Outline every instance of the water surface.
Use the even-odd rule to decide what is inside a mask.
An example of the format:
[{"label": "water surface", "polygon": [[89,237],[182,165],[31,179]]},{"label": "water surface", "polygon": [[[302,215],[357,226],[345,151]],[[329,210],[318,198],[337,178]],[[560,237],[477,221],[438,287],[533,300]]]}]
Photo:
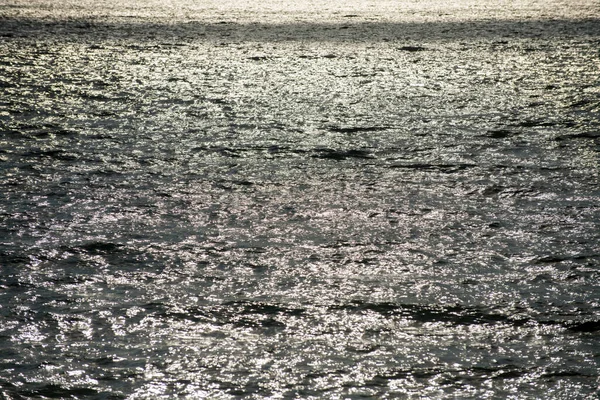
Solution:
[{"label": "water surface", "polygon": [[389,2],[289,3],[93,2],[9,0],[0,7],[0,393],[7,398],[95,398],[102,399],[191,398],[328,398],[433,398],[592,399],[598,395],[600,223],[600,84],[599,79],[600,13],[595,2]]}]

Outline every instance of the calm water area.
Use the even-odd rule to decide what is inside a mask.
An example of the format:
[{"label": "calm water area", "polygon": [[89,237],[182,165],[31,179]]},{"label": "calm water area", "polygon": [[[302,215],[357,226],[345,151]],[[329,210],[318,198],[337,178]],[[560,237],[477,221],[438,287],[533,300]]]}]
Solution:
[{"label": "calm water area", "polygon": [[597,399],[600,379],[600,3],[590,0],[453,0],[245,1],[155,0],[0,0],[0,399]]}]

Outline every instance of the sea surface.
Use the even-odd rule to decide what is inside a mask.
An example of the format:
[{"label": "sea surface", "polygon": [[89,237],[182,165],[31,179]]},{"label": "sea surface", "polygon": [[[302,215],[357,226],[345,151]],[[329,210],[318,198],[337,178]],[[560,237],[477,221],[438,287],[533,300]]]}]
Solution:
[{"label": "sea surface", "polygon": [[0,399],[597,399],[600,385],[600,8],[598,1],[386,0],[312,1],[4,0],[0,1]]}]

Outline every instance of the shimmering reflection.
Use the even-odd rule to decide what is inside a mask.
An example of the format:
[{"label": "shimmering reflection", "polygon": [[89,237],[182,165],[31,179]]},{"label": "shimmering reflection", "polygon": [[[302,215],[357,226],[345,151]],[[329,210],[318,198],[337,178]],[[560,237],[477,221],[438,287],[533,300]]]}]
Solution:
[{"label": "shimmering reflection", "polygon": [[594,1],[527,3],[390,1],[329,3],[327,7],[305,2],[153,2],[118,4],[111,0],[79,3],[13,0],[0,6],[0,188],[0,398],[309,398],[594,398],[598,388],[599,208],[597,52],[600,34]]}]

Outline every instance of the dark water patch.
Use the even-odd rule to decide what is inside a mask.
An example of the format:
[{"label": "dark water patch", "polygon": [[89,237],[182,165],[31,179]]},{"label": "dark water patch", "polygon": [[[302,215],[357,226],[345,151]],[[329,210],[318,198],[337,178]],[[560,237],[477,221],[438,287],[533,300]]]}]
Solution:
[{"label": "dark water patch", "polygon": [[411,52],[421,52],[427,50],[425,47],[421,46],[403,46],[398,48],[398,50],[402,51]]},{"label": "dark water patch", "polygon": [[213,151],[217,153],[221,156],[232,158],[237,158],[241,157],[240,152],[238,149],[226,148],[219,148],[217,149],[212,149]]},{"label": "dark water patch", "polygon": [[61,125],[55,123],[49,122],[41,123],[21,122],[17,122],[9,125],[11,128],[16,129],[22,131],[34,131],[32,132],[41,131],[48,131],[53,133],[57,132],[60,134],[73,133],[75,132],[68,129]]},{"label": "dark water patch", "polygon": [[271,304],[262,302],[242,301],[233,301],[224,303],[225,307],[241,308],[240,314],[252,314],[275,315],[301,316],[307,311],[302,308],[292,308],[286,307],[276,304]]},{"label": "dark water patch", "polygon": [[478,367],[454,371],[445,374],[441,381],[451,384],[461,384],[468,383],[472,384],[476,382],[491,380],[497,381],[502,380],[518,379],[523,377],[532,373],[530,369],[519,368],[513,365],[507,365],[495,368]]},{"label": "dark water patch", "polygon": [[268,250],[268,249],[264,247],[244,247],[244,251],[249,254],[263,254],[269,251]]},{"label": "dark water patch", "polygon": [[250,186],[254,185],[254,182],[249,181],[245,180],[232,180],[231,183],[235,185],[242,186]]},{"label": "dark water patch", "polygon": [[578,100],[570,104],[569,107],[575,109],[591,109],[596,108],[600,106],[600,102],[596,99],[587,98],[585,99]]},{"label": "dark water patch", "polygon": [[555,281],[555,279],[552,275],[548,274],[537,274],[528,278],[528,281],[532,283],[539,283],[543,284],[547,283],[551,283]]},{"label": "dark water patch", "polygon": [[550,127],[558,125],[558,123],[559,122],[536,119],[537,120],[525,120],[517,122],[518,123],[513,124],[514,126],[527,128],[532,127]]},{"label": "dark water patch", "polygon": [[210,146],[200,146],[192,149],[192,150],[197,152],[201,151],[206,152],[219,154],[220,156],[233,158],[237,158],[241,157],[241,150],[228,147]]},{"label": "dark water patch", "polygon": [[243,301],[230,301],[217,306],[194,307],[188,308],[183,312],[165,309],[165,305],[158,305],[165,310],[157,314],[160,316],[191,321],[198,323],[208,323],[219,326],[232,325],[238,327],[265,328],[284,328],[286,325],[277,318],[282,317],[296,317],[304,315],[306,310],[302,308],[293,308],[285,307],[280,305],[261,302]]},{"label": "dark water patch", "polygon": [[525,370],[515,369],[511,369],[505,370],[503,369],[493,376],[492,379],[497,380],[513,379],[517,379],[520,378],[529,373],[529,371]]},{"label": "dark water patch", "polygon": [[388,127],[380,126],[331,126],[326,129],[332,132],[349,134],[358,133],[362,133],[375,132],[384,131],[389,129]]},{"label": "dark water patch", "polygon": [[439,375],[444,371],[437,369],[422,369],[414,368],[416,369],[406,370],[399,369],[395,370],[391,370],[381,373],[374,375],[372,379],[366,383],[368,387],[369,386],[387,386],[389,381],[393,380],[414,378],[417,379],[424,379]]},{"label": "dark water patch", "polygon": [[584,271],[580,271],[576,270],[576,267],[571,267],[571,271],[563,279],[563,281],[570,282],[578,282],[576,283],[587,282],[593,283],[597,282],[600,277],[600,271],[591,270]]},{"label": "dark water patch", "polygon": [[22,155],[29,157],[49,158],[62,161],[74,161],[79,159],[79,156],[75,154],[62,150],[58,149],[46,150],[39,149],[35,149],[27,152]]},{"label": "dark water patch", "polygon": [[301,54],[297,56],[300,59],[305,59],[312,60],[318,58],[318,57],[314,55]]},{"label": "dark water patch", "polygon": [[560,141],[568,140],[585,139],[600,139],[600,131],[587,131],[589,132],[584,132],[565,135],[560,135],[555,138],[555,140]]},{"label": "dark water patch", "polygon": [[4,288],[5,289],[22,289],[20,290],[34,288],[38,287],[35,284],[19,280],[19,278],[12,276],[8,276],[10,277],[3,277],[0,281],[0,287]]},{"label": "dark water patch", "polygon": [[555,264],[569,261],[580,262],[589,260],[593,260],[600,259],[600,254],[581,254],[577,255],[552,255],[541,257],[534,261],[537,264]]},{"label": "dark water patch", "polygon": [[270,59],[269,57],[265,56],[252,56],[247,58],[250,60],[255,61],[266,61]]},{"label": "dark water patch", "polygon": [[[175,37],[193,38],[199,40],[229,39],[233,35],[240,40],[273,42],[301,40],[336,41],[358,40],[377,41],[382,39],[391,40],[402,40],[426,37],[430,39],[456,40],[477,38],[486,39],[494,39],[501,37],[537,38],[541,36],[548,38],[559,37],[563,39],[570,37],[579,37],[583,34],[594,37],[600,36],[600,24],[598,18],[590,18],[577,20],[567,19],[538,20],[534,19],[524,20],[473,20],[468,23],[450,21],[416,22],[394,22],[360,21],[352,25],[356,34],[349,36],[345,30],[339,28],[342,24],[334,22],[304,22],[280,24],[213,22],[204,22],[198,21],[164,24],[149,21],[143,17],[127,20],[104,22],[98,20],[91,22],[86,19],[52,20],[6,16],[0,29],[0,35],[10,35],[66,38],[72,36],[76,41],[85,36],[93,36],[94,40],[123,38],[138,42],[150,42],[163,39],[171,40]],[[401,46],[407,49],[402,51],[421,51],[422,46]],[[86,24],[87,28],[81,28],[81,24]]]},{"label": "dark water patch", "polygon": [[75,130],[58,127],[33,126],[27,127],[16,126],[11,129],[8,129],[0,131],[0,135],[6,137],[16,139],[46,139],[55,136],[63,137],[74,136],[78,134]]},{"label": "dark water patch", "polygon": [[27,400],[32,397],[25,397],[19,393],[19,387],[8,382],[0,382],[0,398],[4,400]]},{"label": "dark water patch", "polygon": [[217,154],[223,157],[236,158],[242,158],[251,156],[266,155],[271,157],[304,155],[310,152],[309,150],[294,148],[283,145],[275,145],[263,146],[249,145],[242,147],[207,146],[199,146],[192,148],[192,152],[205,152],[211,154]]},{"label": "dark water patch", "polygon": [[316,158],[336,160],[345,160],[349,158],[362,159],[371,159],[375,158],[371,153],[365,150],[356,149],[344,150],[322,149],[316,149],[311,157]]},{"label": "dark water patch", "polygon": [[104,168],[93,170],[90,175],[95,175],[101,177],[108,178],[112,178],[121,177],[125,175],[125,173],[114,168]]},{"label": "dark water patch", "polygon": [[596,321],[574,322],[566,323],[565,325],[568,330],[572,332],[591,333],[600,331],[600,320],[594,320]]},{"label": "dark water patch", "polygon": [[17,139],[21,138],[26,137],[26,133],[23,132],[19,130],[13,129],[5,129],[7,130],[2,130],[0,131],[0,135],[5,138]]},{"label": "dark water patch", "polygon": [[220,189],[229,190],[233,190],[237,188],[249,188],[253,186],[254,184],[255,183],[247,180],[218,180],[213,183],[214,187]]},{"label": "dark water patch", "polygon": [[101,395],[98,391],[90,388],[70,388],[55,384],[47,384],[36,389],[19,391],[19,395],[28,397],[47,398],[58,399],[87,397],[92,396],[96,397]]},{"label": "dark water patch", "polygon": [[499,139],[507,138],[519,135],[521,133],[510,130],[504,129],[498,129],[496,130],[489,130],[485,136],[492,138]]},{"label": "dark water patch", "polygon": [[449,164],[440,164],[418,163],[407,163],[405,164],[392,164],[388,166],[388,168],[399,169],[404,169],[426,171],[435,171],[445,173],[454,173],[462,171],[468,169],[473,168],[477,166],[476,164],[465,163]]},{"label": "dark water patch", "polygon": [[540,376],[543,378],[549,378],[574,377],[591,378],[595,377],[594,375],[586,374],[582,373],[578,371],[568,370],[561,370],[557,371],[553,371],[545,372]]},{"label": "dark water patch", "polygon": [[31,261],[30,257],[14,251],[10,251],[0,250],[0,265],[4,266],[17,265],[24,265]]},{"label": "dark water patch", "polygon": [[378,350],[384,346],[380,345],[373,345],[363,344],[365,345],[354,346],[356,345],[346,346],[346,350],[352,353],[361,354],[367,354],[372,353]]},{"label": "dark water patch", "polygon": [[[512,164],[491,164],[484,167],[491,172],[501,172],[507,174],[520,174],[524,172],[530,173],[534,173],[544,171],[562,171],[566,168],[563,166],[549,166],[539,165],[523,164],[516,163]],[[490,185],[494,186],[501,187],[499,185]]]},{"label": "dark water patch", "polygon": [[375,375],[368,384],[377,386],[384,385],[390,380],[407,379],[428,380],[435,377],[440,379],[445,384],[449,384],[453,385],[462,383],[492,380],[496,380],[517,379],[532,373],[532,370],[518,367],[513,365],[502,365],[502,366],[486,368],[487,367],[476,367],[465,369],[445,369],[436,367],[426,368],[402,369],[392,369]]},{"label": "dark water patch", "polygon": [[64,248],[67,250],[74,253],[80,253],[82,252],[95,255],[103,255],[112,254],[121,251],[124,247],[124,245],[110,242],[94,241],[96,242],[90,242],[79,246]]},{"label": "dark water patch", "polygon": [[522,325],[528,321],[524,320],[514,320],[504,315],[488,313],[478,309],[458,306],[441,307],[412,304],[405,304],[401,305],[390,303],[366,303],[358,301],[354,301],[347,304],[330,306],[330,310],[346,310],[354,313],[373,312],[386,316],[398,316],[422,323],[431,322],[444,322],[456,325],[489,324],[506,323],[514,325]]}]

